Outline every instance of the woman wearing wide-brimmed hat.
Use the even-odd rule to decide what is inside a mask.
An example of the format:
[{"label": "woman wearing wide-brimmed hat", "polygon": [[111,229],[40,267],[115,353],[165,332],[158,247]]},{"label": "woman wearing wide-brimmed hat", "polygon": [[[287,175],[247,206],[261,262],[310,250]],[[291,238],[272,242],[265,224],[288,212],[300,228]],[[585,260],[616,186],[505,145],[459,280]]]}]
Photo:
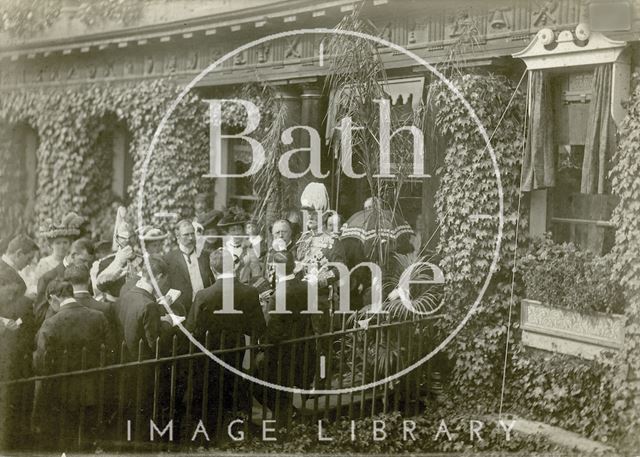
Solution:
[{"label": "woman wearing wide-brimmed hat", "polygon": [[57,267],[63,260],[68,253],[72,242],[80,236],[81,232],[80,228],[86,220],[74,212],[70,212],[62,218],[60,222],[54,222],[50,219],[46,221],[41,232],[42,237],[48,241],[51,251],[49,255],[40,259],[37,265],[30,270],[27,267],[23,272],[27,286],[27,291],[25,295],[35,297],[37,290],[37,285],[38,281],[43,275]]}]

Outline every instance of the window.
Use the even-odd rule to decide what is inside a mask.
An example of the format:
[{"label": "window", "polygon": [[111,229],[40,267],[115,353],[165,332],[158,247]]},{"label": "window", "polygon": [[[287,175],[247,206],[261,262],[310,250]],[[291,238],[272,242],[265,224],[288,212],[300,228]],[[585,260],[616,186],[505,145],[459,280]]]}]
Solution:
[{"label": "window", "polygon": [[[603,164],[606,169],[598,171],[604,181],[602,189],[586,189],[584,181],[585,153],[585,146],[588,142],[589,130],[594,124],[593,116],[598,114],[594,101],[598,94],[593,94],[595,69],[592,67],[584,70],[560,74],[552,78],[556,132],[554,138],[556,174],[556,184],[550,193],[550,227],[554,240],[561,242],[570,241],[584,249],[588,249],[600,254],[606,253],[611,249],[614,239],[614,232],[609,220],[616,201],[615,197],[610,196],[608,178],[609,162]],[[610,83],[600,87],[610,92]],[[611,147],[606,152],[609,159],[613,152]],[[611,102],[607,102],[607,116]],[[611,94],[602,98],[608,101]]]},{"label": "window", "polygon": [[[249,212],[253,210],[254,203],[257,199],[253,192],[252,182],[250,177],[242,177],[240,178],[234,178],[229,180],[230,190],[230,204],[238,206]],[[230,166],[230,173],[235,174],[239,174],[247,172],[251,166],[253,158],[251,146],[245,142],[241,141],[237,141],[232,143],[229,156]]]},{"label": "window", "polygon": [[30,214],[33,210],[35,203],[37,192],[37,151],[39,144],[39,139],[36,131],[28,125],[21,125],[16,128],[14,132],[14,137],[16,140],[16,152],[19,157],[19,172],[15,174],[15,177],[21,177],[17,187],[23,191],[22,200],[25,205],[25,213]]},{"label": "window", "polygon": [[113,173],[112,176],[112,190],[113,194],[126,204],[128,201],[128,188],[132,181],[132,176],[134,163],[129,150],[129,137],[127,129],[122,125],[118,124],[108,132],[109,140],[113,151],[112,160]]},{"label": "window", "polygon": [[[251,177],[232,178],[220,178],[216,179],[215,188],[216,199],[213,206],[217,209],[221,209],[225,206],[238,206],[249,212],[253,211],[254,203],[259,199],[254,195]],[[249,170],[252,162],[252,155],[251,146],[240,139],[228,139],[222,141],[222,172],[226,174],[240,174]]]},{"label": "window", "polygon": [[608,173],[615,146],[616,125],[621,122],[625,114],[624,102],[630,94],[631,59],[626,42],[614,40],[579,23],[574,31],[564,30],[555,33],[545,29],[539,31],[531,42],[521,51],[512,55],[525,61],[529,76],[528,133],[522,169],[522,190],[530,195],[530,234],[536,236],[550,230],[557,241],[573,241],[582,248],[602,254],[610,249],[613,229],[610,219],[616,200],[610,193]]}]

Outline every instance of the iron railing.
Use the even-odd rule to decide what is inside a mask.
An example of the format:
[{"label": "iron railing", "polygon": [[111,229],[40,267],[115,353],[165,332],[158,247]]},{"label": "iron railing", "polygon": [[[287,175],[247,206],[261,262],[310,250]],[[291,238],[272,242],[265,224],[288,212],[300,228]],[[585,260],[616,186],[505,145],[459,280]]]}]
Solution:
[{"label": "iron railing", "polygon": [[[162,353],[162,341],[156,340],[154,358],[128,361],[124,341],[117,351],[102,345],[99,356],[99,363],[89,366],[86,348],[75,354],[65,351],[55,360],[49,360],[50,372],[39,376],[23,372],[20,378],[0,382],[0,402],[4,402],[5,435],[18,437],[4,447],[34,449],[50,447],[69,450],[98,446],[104,449],[123,450],[155,450],[188,447],[228,440],[228,426],[231,421],[240,418],[237,429],[242,430],[246,439],[252,439],[264,420],[275,420],[274,427],[289,428],[294,421],[334,420],[341,417],[353,419],[394,411],[409,415],[417,414],[426,395],[429,376],[429,363],[421,365],[409,373],[394,380],[387,378],[423,358],[433,347],[431,335],[434,316],[395,321],[384,315],[376,315],[372,320],[357,322],[339,314],[332,314],[328,333],[313,334],[272,344],[258,344],[254,338],[226,343],[224,334],[205,336],[204,344],[215,355],[231,365],[260,379],[281,385],[309,390],[354,389],[337,394],[291,393],[264,387],[234,374],[202,352],[181,334],[174,335],[166,354]],[[80,357],[80,369],[69,371],[69,362]],[[192,440],[199,427],[204,427],[209,440],[201,432]],[[366,389],[357,388],[370,383],[378,384]],[[141,340],[138,353],[143,353]]]}]

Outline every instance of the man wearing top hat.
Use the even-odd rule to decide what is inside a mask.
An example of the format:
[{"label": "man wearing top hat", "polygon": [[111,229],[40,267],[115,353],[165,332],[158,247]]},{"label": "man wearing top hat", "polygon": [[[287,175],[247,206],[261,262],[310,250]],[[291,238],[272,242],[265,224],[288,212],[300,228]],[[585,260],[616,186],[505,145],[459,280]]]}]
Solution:
[{"label": "man wearing top hat", "polygon": [[230,211],[218,222],[218,227],[222,229],[229,238],[225,240],[224,249],[232,254],[237,265],[236,274],[239,281],[244,284],[253,285],[263,280],[263,273],[262,266],[254,249],[245,232],[244,227],[248,219],[244,214]]},{"label": "man wearing top hat", "polygon": [[333,285],[338,283],[338,268],[328,266],[327,262],[334,262],[345,263],[345,252],[337,233],[329,230],[324,222],[324,213],[328,208],[329,199],[325,186],[321,183],[312,182],[307,185],[301,196],[301,204],[304,215],[305,226],[302,234],[296,244],[297,271],[303,270],[306,280],[317,282],[318,290],[318,309],[324,313],[320,315],[313,315],[312,320],[313,328],[316,333],[323,333],[328,330],[329,318],[328,314],[334,295]]}]

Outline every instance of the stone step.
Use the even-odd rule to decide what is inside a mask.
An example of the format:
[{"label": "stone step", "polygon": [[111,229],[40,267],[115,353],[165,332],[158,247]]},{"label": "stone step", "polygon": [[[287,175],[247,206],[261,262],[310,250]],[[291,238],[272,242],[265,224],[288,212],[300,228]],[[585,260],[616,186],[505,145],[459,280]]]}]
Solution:
[{"label": "stone step", "polygon": [[[507,420],[516,422],[513,428],[515,432],[526,435],[534,435],[538,434],[543,436],[551,442],[586,455],[594,454],[608,456],[618,456],[617,451],[612,447],[600,442],[586,438],[576,433],[554,426],[541,422],[530,420],[516,416],[509,416]],[[497,420],[497,416],[493,419]]]}]

